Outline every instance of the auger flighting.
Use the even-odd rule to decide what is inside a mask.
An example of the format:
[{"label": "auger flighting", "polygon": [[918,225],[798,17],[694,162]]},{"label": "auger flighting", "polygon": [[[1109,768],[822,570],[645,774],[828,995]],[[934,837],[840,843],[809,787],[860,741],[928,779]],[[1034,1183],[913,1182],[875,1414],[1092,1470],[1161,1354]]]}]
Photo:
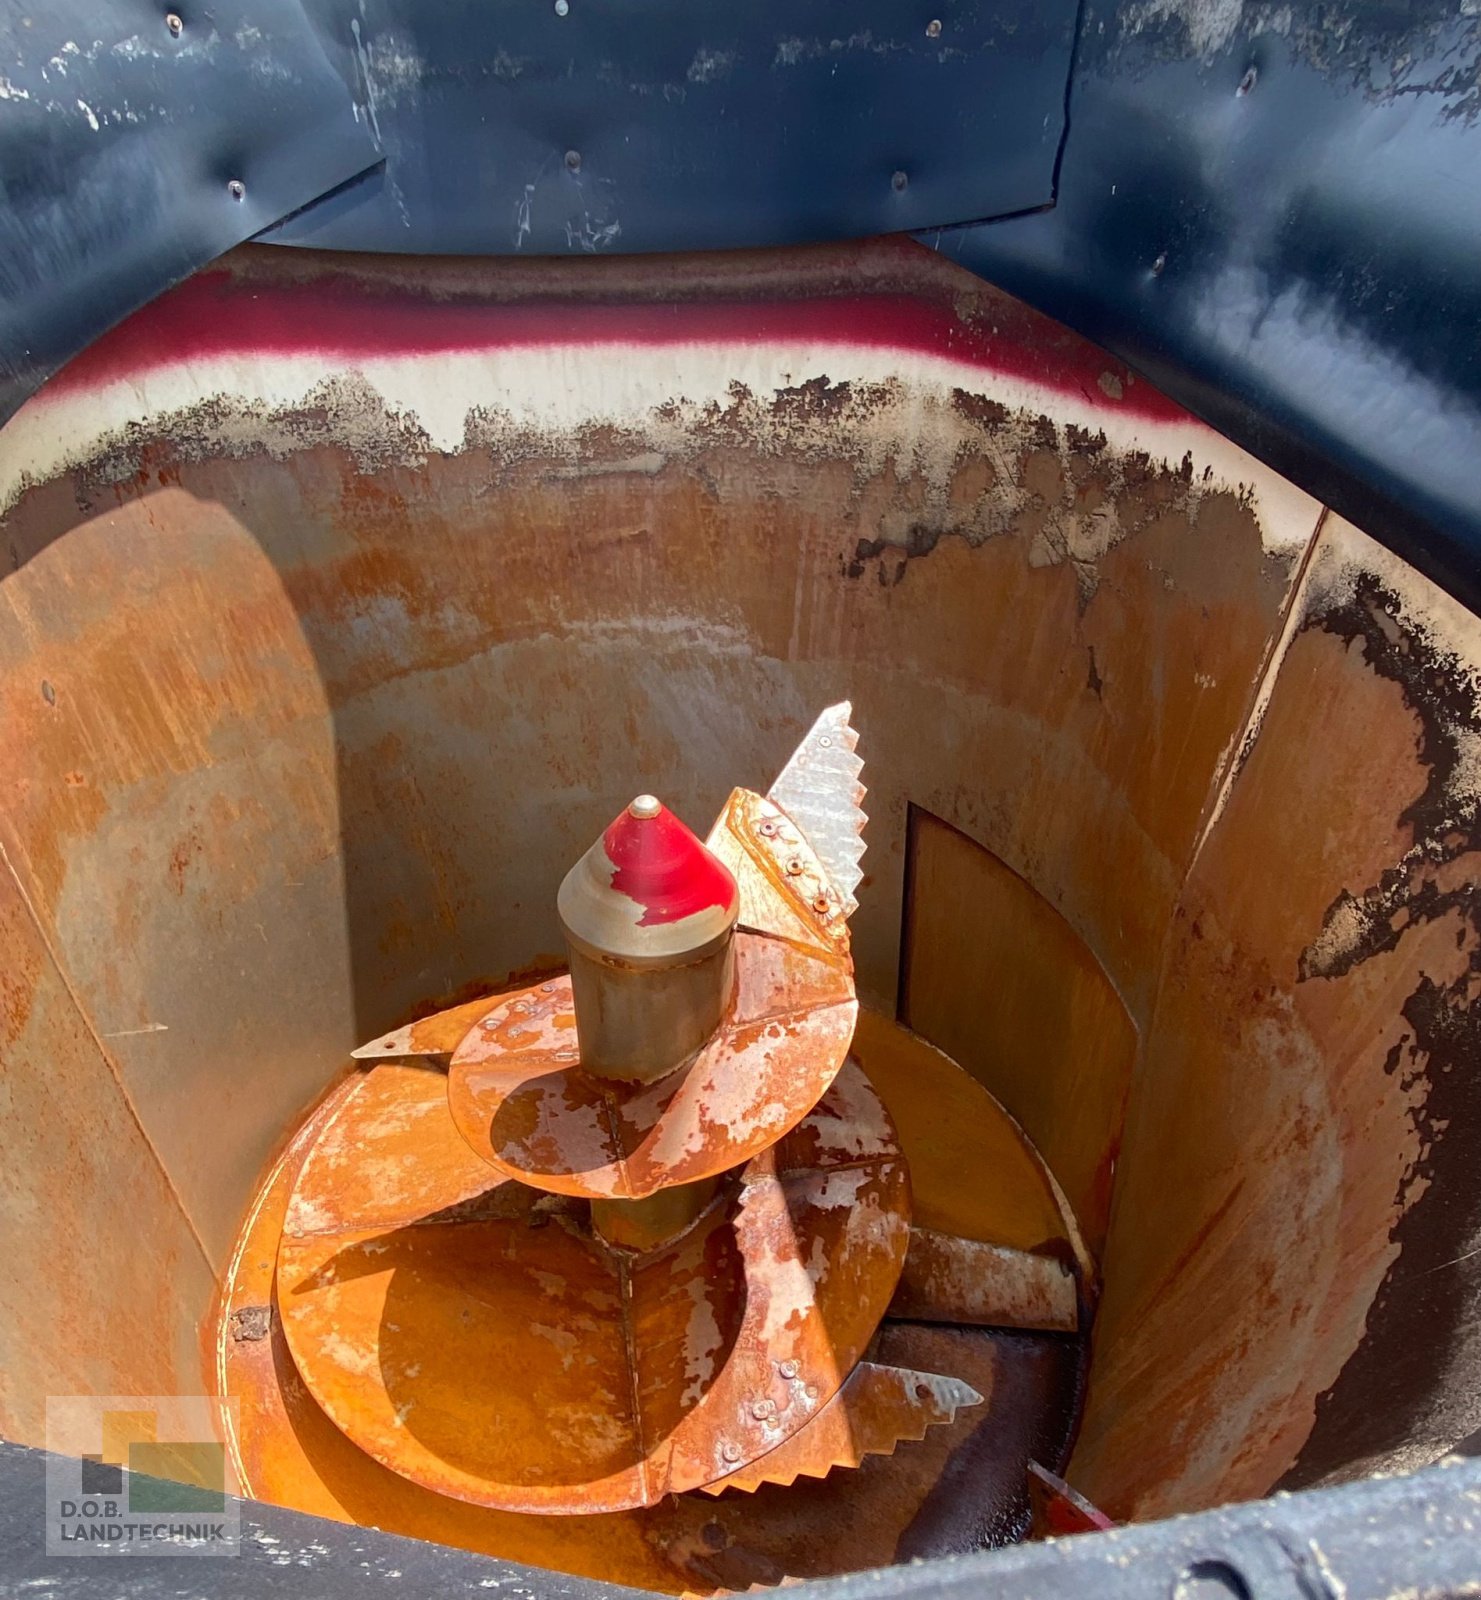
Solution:
[{"label": "auger flighting", "polygon": [[[871,1344],[897,1293],[932,1304],[934,1243],[940,1234],[912,1228],[908,1156],[877,1090],[850,1053],[858,1015],[848,928],[863,850],[862,769],[846,703],[824,711],[766,795],[736,788],[703,842],[652,795],[634,798],[565,876],[556,899],[570,959],[567,973],[424,1019],[355,1052],[376,1067],[306,1155],[289,1205],[277,1267],[278,1302],[291,1359],[320,1407],[362,1451],[427,1489],[500,1510],[576,1514],[654,1506],[667,1495],[793,1482],[891,1450],[982,1399],[964,1380],[870,1361]],[[955,1238],[954,1274],[988,1260],[980,1244]]]}]

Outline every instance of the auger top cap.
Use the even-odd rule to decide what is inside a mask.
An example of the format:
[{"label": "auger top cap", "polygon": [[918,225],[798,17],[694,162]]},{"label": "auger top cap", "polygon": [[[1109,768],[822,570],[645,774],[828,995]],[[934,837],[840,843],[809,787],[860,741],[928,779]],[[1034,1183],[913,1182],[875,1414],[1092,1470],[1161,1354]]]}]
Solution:
[{"label": "auger top cap", "polygon": [[568,938],[594,956],[636,962],[667,962],[703,952],[731,934],[738,914],[739,894],[733,874],[677,816],[652,795],[643,794],[630,802],[567,874],[558,893],[558,911]]}]

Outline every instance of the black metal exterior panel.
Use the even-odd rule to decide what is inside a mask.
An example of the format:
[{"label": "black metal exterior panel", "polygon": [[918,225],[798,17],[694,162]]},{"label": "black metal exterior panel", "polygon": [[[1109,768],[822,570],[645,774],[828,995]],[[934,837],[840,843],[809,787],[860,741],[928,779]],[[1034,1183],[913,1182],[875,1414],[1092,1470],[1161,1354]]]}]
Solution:
[{"label": "black metal exterior panel", "polygon": [[721,0],[307,0],[325,30],[350,43],[347,69],[386,150],[386,167],[269,234],[270,241],[359,250],[490,254],[643,251],[785,244],[897,231],[1016,212],[1050,203],[1076,19],[1076,0],[860,0],[846,7],[824,0],[737,4]]},{"label": "black metal exterior panel", "polygon": [[[801,1584],[787,1593],[824,1600],[1144,1600],[1369,1600],[1404,1595],[1457,1600],[1481,1592],[1481,1462],[1456,1460],[1414,1475],[1301,1494],[1101,1533],[897,1566],[836,1580]],[[198,1600],[357,1600],[381,1594],[442,1600],[504,1595],[523,1600],[635,1600],[638,1592],[250,1502],[242,1502],[242,1551],[233,1559],[45,1556],[44,1452],[0,1442],[0,1594],[38,1594],[49,1600],[154,1600],[166,1594],[188,1594]]]},{"label": "black metal exterior panel", "polygon": [[253,0],[249,7],[191,0],[0,0],[0,421],[66,359],[132,310],[227,249],[379,160],[374,138],[298,0]]},{"label": "black metal exterior panel", "polygon": [[1166,0],[1111,6],[1090,0],[1084,20],[1055,210],[1039,215],[925,238],[969,267],[1103,345],[1234,440],[1394,548],[1473,606],[1481,603],[1481,21],[1444,0],[1266,9]]},{"label": "black metal exterior panel", "polygon": [[36,1596],[38,1600],[306,1600],[364,1600],[381,1595],[406,1600],[590,1600],[639,1600],[644,1591],[527,1567],[459,1549],[309,1515],[250,1500],[240,1501],[240,1544],[235,1554],[212,1557],[193,1554],[159,1555],[141,1546],[137,1553],[46,1555],[47,1508],[46,1471],[47,1452],[0,1440],[0,1597]]}]

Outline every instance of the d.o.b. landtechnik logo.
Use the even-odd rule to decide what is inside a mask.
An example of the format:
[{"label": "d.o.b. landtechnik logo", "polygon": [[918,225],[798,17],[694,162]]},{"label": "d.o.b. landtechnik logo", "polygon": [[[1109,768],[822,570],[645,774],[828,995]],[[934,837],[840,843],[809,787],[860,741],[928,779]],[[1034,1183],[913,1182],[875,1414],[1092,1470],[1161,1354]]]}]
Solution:
[{"label": "d.o.b. landtechnik logo", "polygon": [[239,1547],[240,1511],[229,1481],[222,1404],[211,1397],[67,1397],[47,1399],[46,1550],[53,1555],[235,1555]]}]

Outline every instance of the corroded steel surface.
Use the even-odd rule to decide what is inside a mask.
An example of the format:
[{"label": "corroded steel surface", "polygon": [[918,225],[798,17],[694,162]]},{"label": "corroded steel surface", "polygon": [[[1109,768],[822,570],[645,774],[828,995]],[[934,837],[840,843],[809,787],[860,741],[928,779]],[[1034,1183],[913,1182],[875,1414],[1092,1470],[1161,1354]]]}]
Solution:
[{"label": "corroded steel surface", "polygon": [[[977,833],[1030,877],[1103,960],[1139,1020],[1180,874],[1223,752],[1232,745],[1316,509],[1089,347],[929,254],[897,242],[744,259],[500,266],[243,253],[125,326],[6,427],[6,535],[19,567],[4,578],[13,626],[0,639],[0,741],[18,773],[0,828],[49,941],[110,1045],[127,1092],[219,1270],[257,1171],[342,1053],[469,973],[500,977],[558,944],[538,897],[605,821],[585,782],[600,763],[602,793],[662,786],[686,812],[716,801],[712,773],[772,774],[819,704],[847,684],[882,756],[871,782],[874,882],[854,935],[866,990],[888,1002],[898,967],[899,871],[907,799]],[[227,1060],[252,1050],[254,1090],[214,1125]],[[297,1018],[291,1039],[269,1032],[270,1012]]]},{"label": "corroded steel surface", "polygon": [[440,1075],[415,1067],[380,1066],[347,1098],[305,1159],[287,1212],[277,1274],[278,1303],[297,1368],[328,1415],[371,1456],[441,1493],[513,1511],[623,1510],[711,1480],[787,1439],[825,1404],[862,1354],[889,1300],[905,1255],[908,1187],[889,1121],[861,1074],[851,1068],[791,1135],[755,1159],[688,1230],[670,1244],[635,1259],[609,1252],[591,1233],[579,1201],[545,1199],[518,1182],[495,1183],[449,1121]]},{"label": "corroded steel surface", "polygon": [[866,1456],[892,1454],[899,1444],[922,1439],[929,1428],[951,1422],[961,1408],[982,1404],[982,1395],[958,1379],[865,1361],[858,1364],[840,1389],[808,1424],[781,1445],[741,1469],[702,1487],[702,1492],[713,1496],[731,1489],[752,1492],[763,1484],[791,1485],[799,1476],[822,1478],[837,1468],[857,1468]]},{"label": "corroded steel surface", "polygon": [[447,1088],[454,1121],[475,1150],[500,1172],[550,1191],[599,1199],[642,1199],[670,1186],[692,1183],[738,1166],[792,1129],[826,1090],[844,1060],[857,1017],[843,901],[805,838],[778,807],[747,790],[733,792],[706,842],[738,884],[740,930],[733,938],[734,988],[719,1028],[690,1063],[652,1083],[626,1082],[583,1070],[569,977],[550,980],[503,999],[472,1029],[454,1054]]},{"label": "corroded steel surface", "polygon": [[1060,1256],[1041,1255],[941,1233],[929,1228],[912,1227],[905,1266],[889,1311],[893,1317],[907,1320],[1066,1332],[1076,1331],[1080,1321],[1078,1286],[1074,1272]]},{"label": "corroded steel surface", "polygon": [[[78,1002],[76,1026],[51,1028],[42,1005],[8,1060],[43,1107],[51,1054],[123,1131],[119,1176],[153,1216],[154,1156],[185,1213],[169,1238],[181,1266],[205,1246],[183,1306],[155,1324],[148,1263],[116,1235],[117,1196],[97,1185],[87,1130],[34,1118],[13,1170],[21,1272],[1,1290],[5,1329],[27,1352],[8,1367],[7,1418],[36,1419],[59,1326],[152,1389],[144,1352],[180,1351],[276,1143],[353,1047],[474,973],[492,981],[559,947],[547,890],[605,819],[595,795],[661,787],[689,815],[720,803],[714,773],[764,785],[826,697],[850,692],[871,736],[871,886],[850,933],[862,990],[888,1008],[895,996],[909,805],[970,836],[1072,931],[1116,1001],[1103,1006],[1063,963],[1064,1016],[1013,983],[1013,1071],[1056,1119],[1074,1117],[1087,1193],[1110,1171],[1115,1103],[1082,1094],[1097,1019],[1122,1008],[1143,1061],[1115,1177],[1126,1233],[1105,1258],[1113,1287],[1079,1485],[1139,1516],[1434,1452],[1475,1430],[1476,1157],[1474,823],[1465,788],[1475,736],[1477,624],[1376,547],[1327,580],[1320,605],[1289,607],[1321,509],[1180,413],[1124,368],[929,254],[895,241],[787,256],[585,264],[367,261],[245,253],[159,302],[7,425],[0,740],[7,761],[0,838],[43,945]],[[130,1265],[105,1282],[82,1269],[41,1318],[30,1281],[67,1255],[68,1229]],[[970,1210],[999,1167],[966,1151],[957,1205]],[[1036,943],[1014,909],[999,945],[1023,977]],[[1024,1249],[1060,1233],[1020,1206]],[[33,1004],[22,950],[15,1006]]]},{"label": "corroded steel surface", "polygon": [[[275,1170],[252,1212],[228,1277],[218,1333],[217,1384],[240,1405],[239,1470],[248,1491],[278,1503],[550,1567],[664,1591],[701,1593],[773,1582],[783,1575],[822,1576],[904,1556],[965,1550],[1011,1531],[1029,1455],[1058,1461],[1073,1418],[1078,1340],[885,1323],[869,1359],[941,1375],[971,1386],[986,1398],[889,1455],[868,1457],[856,1471],[838,1471],[821,1481],[801,1476],[788,1488],[762,1484],[754,1494],[673,1496],[648,1509],[574,1517],[506,1512],[450,1498],[405,1479],[361,1450],[326,1416],[296,1370],[273,1299],[277,1246],[299,1167],[365,1080],[347,1081],[306,1126]],[[449,1130],[418,1143],[438,1185],[459,1168],[472,1174],[471,1189],[488,1180],[460,1141]],[[386,1069],[429,1084],[437,1075],[410,1066]],[[382,1214],[391,1225],[407,1208],[391,1205]],[[373,1187],[350,1197],[360,1207],[372,1197]],[[926,1079],[918,1090],[929,1097],[936,1087]],[[1012,1169],[1033,1179],[1033,1166]],[[890,1027],[873,1021],[870,1034]]]},{"label": "corroded steel surface", "polygon": [[719,1031],[690,1064],[651,1084],[625,1083],[582,1071],[569,978],[554,979],[500,1000],[456,1050],[447,1081],[448,1102],[456,1124],[473,1149],[499,1172],[552,1192],[595,1198],[641,1198],[669,1186],[693,1182],[739,1165],[793,1128],[831,1083],[846,1057],[857,1010],[848,967],[773,938],[742,932],[735,936],[735,993]]},{"label": "corroded steel surface", "polygon": [[[1116,986],[1074,926],[1034,886],[976,839],[917,806],[909,826],[901,1017],[989,1088],[1024,1127],[1065,1192],[1093,1254],[1104,1248],[1118,1147],[1139,1046],[1138,1031]],[[991,974],[992,1004],[982,1004],[981,975]]]},{"label": "corroded steel surface", "polygon": [[773,801],[743,789],[733,790],[705,843],[732,871],[740,891],[740,927],[790,941],[835,959],[849,961],[848,912],[839,891],[799,827]]},{"label": "corroded steel surface", "polygon": [[[326,1415],[298,1374],[286,1341],[275,1289],[276,1264],[285,1217],[302,1161],[362,1082],[357,1078],[342,1084],[308,1121],[275,1167],[251,1209],[227,1276],[216,1334],[211,1386],[237,1403],[237,1431],[232,1445],[244,1492],[276,1504],[571,1573],[672,1592],[693,1586],[690,1575],[654,1549],[644,1532],[643,1512],[570,1517],[497,1511],[440,1495],[387,1468],[357,1447]],[[445,1147],[465,1163],[472,1159],[454,1136]]]},{"label": "corroded steel surface", "polygon": [[1074,1219],[1060,1201],[1052,1178],[1024,1132],[991,1094],[951,1059],[905,1027],[889,1022],[867,1007],[861,1010],[851,1054],[862,1066],[890,1112],[910,1164],[913,1195],[912,1223],[951,1236],[1079,1261],[1082,1273],[1093,1276],[1089,1260],[1077,1249]]},{"label": "corroded steel surface", "polygon": [[1481,1427],[1481,1106],[1481,892],[1481,622],[1348,523],[1330,517],[1319,535],[1284,637],[1184,888],[1127,1126],[1085,1424],[1070,1474],[1077,1487],[1117,1520],[1156,1516],[1314,1481],[1418,1466]]},{"label": "corroded steel surface", "polygon": [[951,1423],[929,1429],[919,1442],[901,1445],[893,1455],[867,1457],[855,1471],[835,1471],[823,1480],[800,1477],[789,1486],[762,1484],[751,1494],[685,1495],[655,1527],[653,1537],[669,1556],[727,1589],[842,1573],[924,1557],[961,1553],[1021,1537],[1028,1524],[1025,1473],[1029,1458],[1060,1459],[1067,1444],[1076,1401],[1077,1342],[1060,1336],[885,1323],[872,1359],[918,1370],[952,1373],[986,1397],[983,1406],[962,1409]]},{"label": "corroded steel surface", "polygon": [[495,996],[484,996],[440,1011],[394,1030],[353,1050],[351,1056],[359,1060],[393,1059],[413,1057],[450,1057],[467,1034],[498,1002]]}]

